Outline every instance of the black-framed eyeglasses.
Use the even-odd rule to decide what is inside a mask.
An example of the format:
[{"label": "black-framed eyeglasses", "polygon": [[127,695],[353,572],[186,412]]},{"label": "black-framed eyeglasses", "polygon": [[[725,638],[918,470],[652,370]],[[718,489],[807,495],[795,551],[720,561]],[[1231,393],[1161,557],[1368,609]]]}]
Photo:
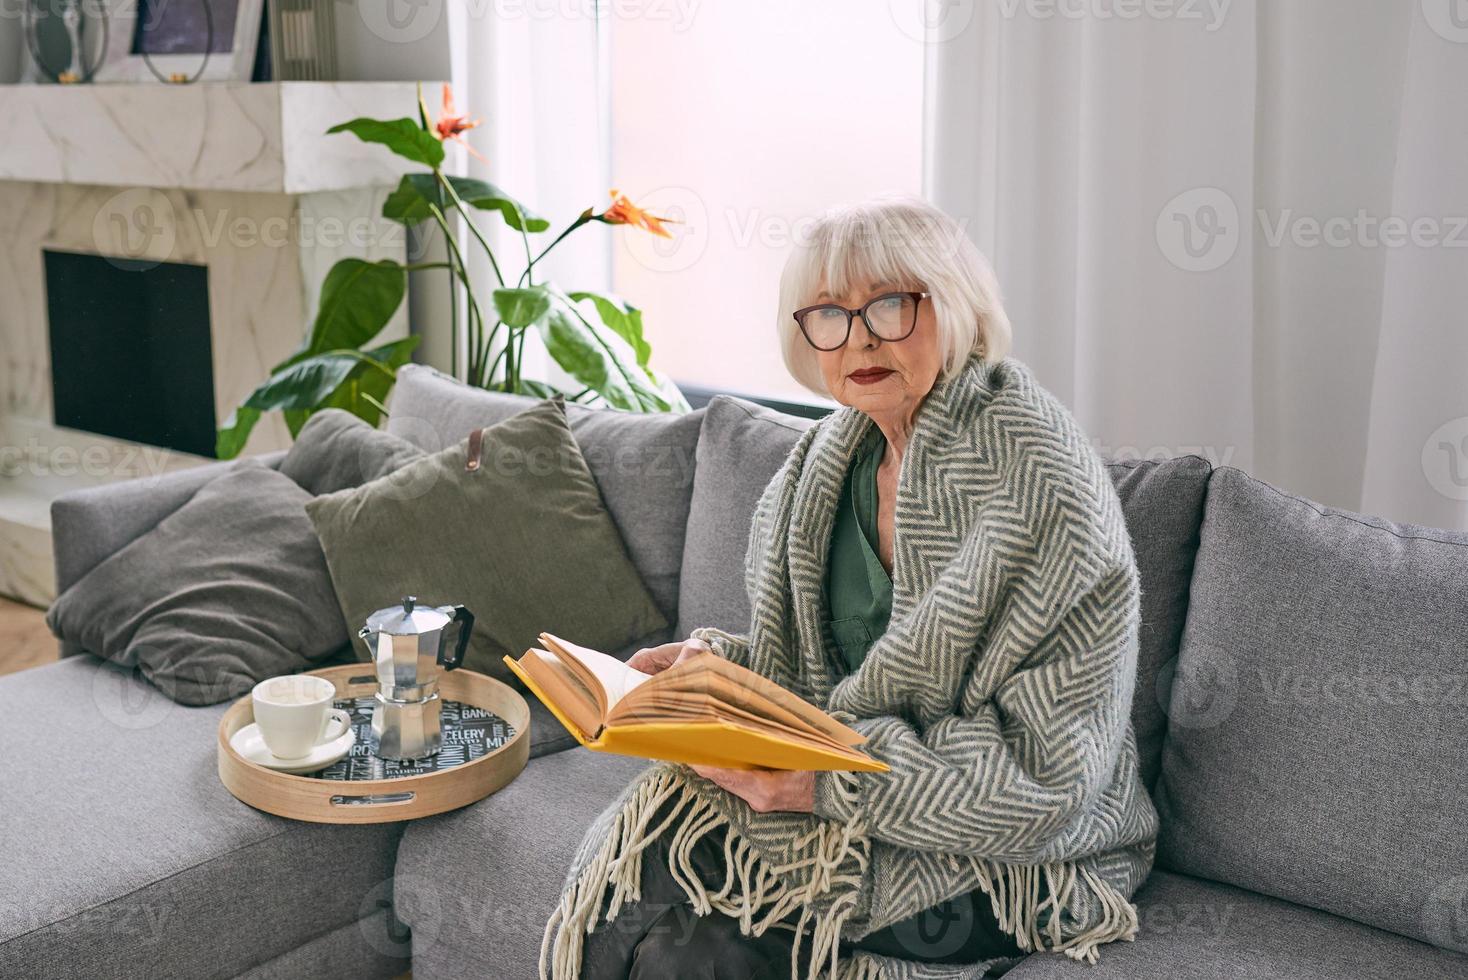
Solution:
[{"label": "black-framed eyeglasses", "polygon": [[847,343],[853,318],[860,314],[871,333],[883,341],[894,342],[906,339],[916,326],[919,303],[931,295],[925,291],[900,291],[883,294],[873,298],[861,307],[853,309],[836,304],[821,304],[799,309],[793,315],[808,343],[817,350],[830,351],[839,349]]}]

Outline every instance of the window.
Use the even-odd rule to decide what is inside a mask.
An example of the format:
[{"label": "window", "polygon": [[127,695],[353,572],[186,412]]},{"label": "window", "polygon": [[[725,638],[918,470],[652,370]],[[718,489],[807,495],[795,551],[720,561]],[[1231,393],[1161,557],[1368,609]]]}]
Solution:
[{"label": "window", "polygon": [[762,396],[808,401],[816,398],[787,375],[774,330],[779,276],[787,251],[804,224],[830,206],[884,192],[921,192],[923,47],[896,18],[903,12],[915,17],[922,0],[853,3],[849,0],[742,0],[718,3],[613,5],[605,24],[610,113],[610,171],[618,188],[654,214],[680,219],[671,241],[644,234],[614,235],[612,276],[615,292],[644,310],[645,330],[653,349],[653,364],[678,381]]}]

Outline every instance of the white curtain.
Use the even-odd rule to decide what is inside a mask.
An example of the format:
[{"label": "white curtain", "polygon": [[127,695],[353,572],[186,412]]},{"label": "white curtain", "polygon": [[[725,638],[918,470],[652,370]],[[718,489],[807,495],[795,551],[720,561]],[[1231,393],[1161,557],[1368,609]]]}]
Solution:
[{"label": "white curtain", "polygon": [[[551,223],[549,233],[529,236],[530,253],[535,256],[586,207],[608,205],[605,86],[601,84],[603,33],[597,22],[598,5],[451,3],[447,5],[454,96],[461,113],[482,120],[465,138],[485,160],[453,147],[449,160],[453,172],[492,182]],[[549,278],[575,289],[607,290],[610,282],[610,254],[604,229],[594,226],[582,229],[559,245],[545,262],[536,266],[537,282]],[[495,212],[477,215],[477,225],[491,244],[507,284],[513,286],[524,268],[526,250],[520,234],[508,228]],[[532,332],[525,348],[524,376],[578,389],[550,358]],[[481,306],[492,317],[490,291],[496,283],[488,261],[471,257],[471,272]],[[441,278],[425,291],[433,309],[423,317],[446,321],[448,312]],[[431,362],[446,368],[449,360],[446,346],[430,355]],[[459,238],[468,255],[479,255],[473,239],[465,233]],[[428,92],[430,112],[438,114],[440,93]]]},{"label": "white curtain", "polygon": [[1438,527],[1468,528],[1468,111],[1468,0],[984,0],[968,5],[928,0],[927,193],[958,219],[995,262],[1016,329],[1016,352],[1073,410],[1100,450],[1118,455],[1203,455],[1325,504]]}]

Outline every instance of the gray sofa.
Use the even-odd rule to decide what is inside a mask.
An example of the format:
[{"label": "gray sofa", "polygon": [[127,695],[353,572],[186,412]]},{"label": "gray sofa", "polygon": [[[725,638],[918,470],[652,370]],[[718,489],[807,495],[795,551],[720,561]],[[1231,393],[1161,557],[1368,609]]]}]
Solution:
[{"label": "gray sofa", "polygon": [[[1468,536],[1335,511],[1192,456],[1112,466],[1142,571],[1144,623],[1133,720],[1147,782],[1163,820],[1155,871],[1136,896],[1143,928],[1136,942],[1109,945],[1093,967],[1053,954],[1032,955],[1009,973],[1014,977],[1468,978]],[[411,968],[416,980],[533,978],[543,926],[582,828],[645,762],[584,752],[535,704],[531,763],[511,785],[474,806],[418,822],[362,827],[309,825],[262,814],[232,799],[216,778],[213,731],[225,707],[185,708],[166,700],[140,678],[73,649],[60,662],[0,680],[0,977],[394,977]],[[721,396],[691,415],[646,417],[568,407],[571,423],[634,561],[680,637],[696,626],[747,629],[742,559],[754,501],[808,421]],[[52,515],[61,588],[181,504],[213,468],[88,491],[58,500]],[[522,409],[530,400],[469,390],[426,368],[406,369],[394,393],[390,429],[431,449]]]}]

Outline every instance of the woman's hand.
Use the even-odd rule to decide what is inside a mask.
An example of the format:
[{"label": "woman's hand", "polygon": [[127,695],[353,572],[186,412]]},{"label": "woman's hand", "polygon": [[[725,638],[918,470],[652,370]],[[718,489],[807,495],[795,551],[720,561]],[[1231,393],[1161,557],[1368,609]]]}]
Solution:
[{"label": "woman's hand", "polygon": [[811,771],[743,770],[693,764],[692,770],[733,794],[743,799],[757,812],[787,811],[807,813],[813,811],[815,774]]},{"label": "woman's hand", "polygon": [[702,639],[690,638],[684,641],[675,641],[639,650],[627,660],[627,666],[648,674],[656,674],[701,653],[712,652],[712,647]]}]

